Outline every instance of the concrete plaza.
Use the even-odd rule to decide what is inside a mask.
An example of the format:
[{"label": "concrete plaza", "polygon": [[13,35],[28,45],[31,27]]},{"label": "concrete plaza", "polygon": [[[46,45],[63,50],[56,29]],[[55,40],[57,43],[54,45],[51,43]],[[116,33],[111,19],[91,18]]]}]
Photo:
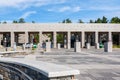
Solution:
[{"label": "concrete plaza", "polygon": [[[32,52],[33,57],[36,57],[36,60],[39,61],[47,62],[63,65],[74,68],[75,69],[81,70],[80,71],[80,75],[78,75],[75,77],[79,80],[120,80],[120,49],[113,49],[113,52],[104,52],[104,49],[95,49],[94,47],[89,49],[82,48],[82,51],[79,53],[74,52],[74,49],[68,49],[70,50],[66,49],[52,49],[52,51],[50,52],[39,53],[41,52],[38,50],[35,51],[34,54]],[[15,58],[24,58],[26,55],[21,54],[20,56],[20,54],[18,55],[10,56],[14,59]],[[29,51],[28,54],[30,54]],[[31,58],[32,60],[32,57]]]},{"label": "concrete plaza", "polygon": [[88,50],[83,48],[81,53],[75,53],[73,49],[68,50],[66,49],[57,50],[55,49],[51,51],[54,51],[49,53],[45,53],[41,55],[40,56],[37,52],[36,54],[38,54],[37,56],[37,60],[42,61],[58,64],[65,65],[71,67],[75,69],[79,69],[80,71],[80,75],[76,76],[78,79],[79,80],[120,80],[120,49],[113,49],[113,52],[112,53],[104,52],[104,50],[103,49],[99,49],[97,50],[93,48],[93,49]]}]

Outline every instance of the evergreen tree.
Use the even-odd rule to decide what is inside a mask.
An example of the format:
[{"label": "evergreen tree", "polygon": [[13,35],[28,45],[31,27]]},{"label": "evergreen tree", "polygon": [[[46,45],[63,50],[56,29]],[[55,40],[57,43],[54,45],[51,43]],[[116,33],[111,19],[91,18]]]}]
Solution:
[{"label": "evergreen tree", "polygon": [[120,18],[116,17],[113,17],[110,21],[110,23],[120,23]]},{"label": "evergreen tree", "polygon": [[89,23],[94,23],[94,21],[92,20],[90,20]]},{"label": "evergreen tree", "polygon": [[102,23],[102,20],[99,18],[94,22],[98,23]]},{"label": "evergreen tree", "polygon": [[84,23],[80,18],[78,22],[79,23]]},{"label": "evergreen tree", "polygon": [[7,24],[6,20],[5,22],[4,20],[3,24]]},{"label": "evergreen tree", "polygon": [[107,23],[108,21],[106,17],[104,16],[103,15],[102,22],[103,23]]},{"label": "evergreen tree", "polygon": [[62,23],[72,23],[72,22],[69,18],[64,20],[63,19]]},{"label": "evergreen tree", "polygon": [[21,23],[25,23],[25,22],[24,18],[20,18],[18,22]]},{"label": "evergreen tree", "polygon": [[13,20],[13,23],[19,23],[15,20]]},{"label": "evergreen tree", "polygon": [[32,21],[32,23],[35,23],[35,21]]}]

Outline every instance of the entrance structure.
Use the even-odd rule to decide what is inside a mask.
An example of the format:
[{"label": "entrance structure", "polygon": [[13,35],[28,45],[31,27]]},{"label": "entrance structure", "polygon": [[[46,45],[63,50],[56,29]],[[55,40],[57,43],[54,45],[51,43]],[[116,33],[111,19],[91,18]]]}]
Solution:
[{"label": "entrance structure", "polygon": [[[49,39],[53,45],[53,48],[56,48],[57,46],[57,34],[61,34],[61,32],[64,36],[63,44],[62,42],[64,48],[66,48],[70,49],[70,48],[75,46],[73,45],[76,40],[77,37],[79,42],[80,40],[81,44],[81,47],[85,47],[86,43],[90,43],[91,46],[93,46],[97,43],[103,43],[105,42],[115,40],[111,38],[113,37],[117,38],[116,41],[112,41],[116,44],[120,45],[120,24],[78,24],[80,23],[73,24],[75,23],[70,24],[54,23],[44,23],[40,24],[36,23],[35,24],[31,23],[24,23],[22,24],[0,24],[0,43],[3,44],[5,37],[7,40],[7,45],[13,47],[13,43],[16,42],[16,44],[20,44],[32,42],[36,42],[35,38],[35,34],[36,35],[40,36],[37,38],[39,38],[37,42],[39,42],[41,45],[43,41],[43,39],[42,35],[47,33],[51,33],[51,39]],[[114,37],[117,36],[119,37]]]}]

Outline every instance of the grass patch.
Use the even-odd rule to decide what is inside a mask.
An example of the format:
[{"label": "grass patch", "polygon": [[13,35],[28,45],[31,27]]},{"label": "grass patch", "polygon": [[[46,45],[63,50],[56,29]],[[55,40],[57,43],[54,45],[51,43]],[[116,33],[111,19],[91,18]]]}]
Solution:
[{"label": "grass patch", "polygon": [[113,48],[120,48],[120,45],[113,45]]}]

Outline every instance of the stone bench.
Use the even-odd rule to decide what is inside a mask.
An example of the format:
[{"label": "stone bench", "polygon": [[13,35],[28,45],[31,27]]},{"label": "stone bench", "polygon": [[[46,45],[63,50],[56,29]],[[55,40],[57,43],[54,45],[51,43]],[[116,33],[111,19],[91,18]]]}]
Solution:
[{"label": "stone bench", "polygon": [[[28,59],[29,60],[25,59],[21,59],[13,58],[15,59],[9,58],[0,58],[0,63],[9,63],[9,65],[12,64],[17,65],[17,69],[18,68],[26,71],[27,74],[27,70],[29,71],[29,75],[34,73],[35,74],[37,74],[34,76],[41,76],[38,78],[39,77],[32,79],[35,80],[33,79],[38,80],[67,80],[65,79],[70,80],[77,80],[73,77],[76,75],[80,74],[79,70],[73,69],[72,68],[61,65],[57,65],[57,64],[50,63],[39,61],[32,60]],[[31,75],[30,77],[32,78]],[[20,65],[20,68],[19,67]]]}]

